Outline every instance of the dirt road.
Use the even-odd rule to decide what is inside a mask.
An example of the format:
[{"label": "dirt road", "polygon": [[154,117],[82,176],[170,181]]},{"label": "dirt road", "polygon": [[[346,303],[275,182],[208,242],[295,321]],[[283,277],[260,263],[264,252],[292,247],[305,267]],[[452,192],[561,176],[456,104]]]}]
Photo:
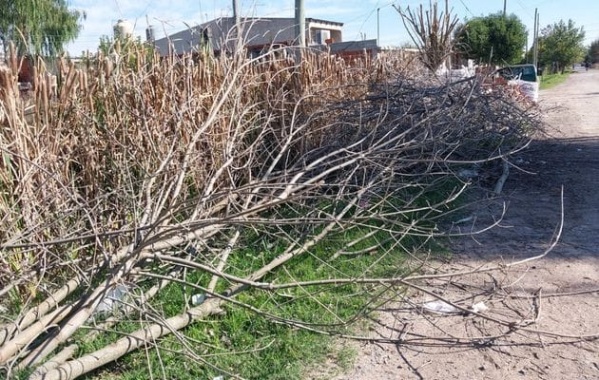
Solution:
[{"label": "dirt road", "polygon": [[[494,275],[477,275],[446,283],[441,295],[451,300],[466,299],[470,302],[483,300],[489,308],[488,315],[518,322],[518,328],[524,326],[527,331],[498,326],[474,316],[425,316],[421,313],[389,308],[378,313],[377,327],[372,336],[397,339],[403,336],[444,337],[472,337],[497,334],[497,338],[481,340],[480,344],[455,344],[450,341],[427,345],[395,344],[360,344],[358,358],[353,371],[337,376],[337,380],[404,379],[599,379],[599,341],[579,337],[599,334],[599,70],[572,74],[566,83],[541,93],[540,100],[546,122],[551,126],[550,136],[533,142],[529,148],[514,158],[513,162],[528,173],[512,170],[499,201],[472,212],[473,225],[456,225],[456,229],[464,230],[486,224],[500,213],[503,201],[508,207],[499,227],[472,238],[453,239],[451,245],[455,255],[452,265],[470,268],[495,260],[506,262],[540,253],[548,247],[560,219],[560,197],[562,186],[564,190],[564,226],[560,241],[547,257],[514,270],[510,269]],[[464,289],[477,296],[471,299],[464,295]]]}]

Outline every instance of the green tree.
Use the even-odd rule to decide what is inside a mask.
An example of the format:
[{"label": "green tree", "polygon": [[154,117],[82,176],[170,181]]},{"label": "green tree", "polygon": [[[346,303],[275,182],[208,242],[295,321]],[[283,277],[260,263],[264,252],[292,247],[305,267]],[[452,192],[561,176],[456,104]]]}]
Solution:
[{"label": "green tree", "polygon": [[457,31],[455,37],[457,41],[456,47],[460,53],[471,59],[495,64],[516,63],[521,61],[526,43],[527,35],[526,27],[517,16],[513,14],[505,17],[501,12],[483,17],[477,17],[467,21]]},{"label": "green tree", "polygon": [[541,34],[540,43],[541,49],[539,55],[539,60],[542,65],[551,67],[553,72],[564,72],[565,68],[578,61],[583,59],[587,51],[583,44],[585,33],[583,27],[577,28],[573,20],[569,20],[566,24],[562,19],[559,22],[542,29]]},{"label": "green tree", "polygon": [[80,21],[85,18],[85,13],[69,9],[66,0],[0,0],[0,36],[5,43],[10,41],[15,43],[20,54],[28,53],[35,54],[53,55],[63,52],[64,45],[77,37],[82,27]]},{"label": "green tree", "polygon": [[593,41],[590,46],[588,50],[588,52],[585,61],[589,63],[598,63],[599,61],[599,39]]}]

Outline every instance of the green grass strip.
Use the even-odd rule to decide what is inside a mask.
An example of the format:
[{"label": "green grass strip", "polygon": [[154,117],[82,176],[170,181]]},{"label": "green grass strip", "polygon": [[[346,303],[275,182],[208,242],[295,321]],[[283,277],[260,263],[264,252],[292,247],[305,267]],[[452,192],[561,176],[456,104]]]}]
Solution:
[{"label": "green grass strip", "polygon": [[549,74],[541,76],[540,89],[544,90],[552,88],[560,84],[565,82],[571,74],[571,72],[566,72],[563,74]]}]

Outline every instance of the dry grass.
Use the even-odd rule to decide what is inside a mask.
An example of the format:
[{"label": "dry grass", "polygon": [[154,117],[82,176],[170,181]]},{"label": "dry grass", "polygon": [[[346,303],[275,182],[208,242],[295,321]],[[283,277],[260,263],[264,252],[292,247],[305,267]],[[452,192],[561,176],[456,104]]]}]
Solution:
[{"label": "dry grass", "polygon": [[[291,61],[279,60],[268,62],[213,59],[196,60],[189,57],[162,60],[142,53],[125,55],[119,58],[129,64],[115,63],[111,57],[101,57],[80,68],[65,61],[60,61],[60,88],[57,97],[53,99],[46,83],[43,64],[37,65],[37,85],[30,99],[19,95],[16,79],[17,65],[1,72],[3,114],[2,129],[3,168],[0,179],[3,206],[1,241],[11,245],[79,236],[85,231],[100,235],[106,232],[136,227],[131,222],[138,218],[133,207],[144,195],[139,192],[148,180],[158,183],[185,167],[185,186],[180,197],[185,199],[192,195],[216,193],[223,188],[242,185],[250,179],[257,160],[242,152],[252,147],[255,137],[268,132],[275,139],[284,138],[286,124],[294,117],[316,111],[337,100],[364,96],[373,77],[386,75],[385,65],[368,62],[361,67],[350,68],[342,61],[331,58],[312,57],[306,60],[298,74]],[[221,177],[213,184],[206,180],[234,153],[225,151],[232,145],[237,149],[234,166],[251,165],[232,178]],[[290,155],[299,156],[313,148],[325,131],[319,127],[311,127],[312,132],[294,142]],[[52,254],[44,260],[47,267],[64,260],[64,253],[81,258],[77,252],[48,252]],[[24,269],[42,260],[37,253],[25,261],[10,259]],[[86,252],[111,250],[109,246],[92,245]],[[258,164],[263,166],[268,157],[261,157]],[[81,249],[79,241],[72,249]],[[84,216],[84,210],[93,212]]]}]

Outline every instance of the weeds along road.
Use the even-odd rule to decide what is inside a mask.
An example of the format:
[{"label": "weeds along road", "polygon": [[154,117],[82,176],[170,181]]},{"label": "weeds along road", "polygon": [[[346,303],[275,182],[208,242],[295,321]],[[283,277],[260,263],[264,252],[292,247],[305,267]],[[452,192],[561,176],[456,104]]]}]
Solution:
[{"label": "weeds along road", "polygon": [[[512,169],[499,199],[471,211],[475,223],[469,226],[455,226],[462,232],[482,226],[497,218],[505,203],[507,211],[499,226],[480,235],[452,240],[450,245],[455,255],[452,263],[443,265],[458,268],[473,268],[492,261],[508,262],[541,253],[548,247],[560,221],[562,186],[563,190],[564,220],[563,232],[556,247],[542,260],[495,274],[480,274],[452,280],[463,288],[480,289],[476,300],[485,300],[493,315],[527,323],[533,320],[527,333],[494,327],[488,322],[462,316],[426,316],[415,312],[410,315],[390,306],[377,314],[377,327],[371,336],[393,338],[406,333],[424,336],[448,335],[457,337],[498,334],[499,338],[485,341],[485,345],[459,345],[450,343],[426,346],[357,344],[358,357],[353,370],[336,379],[551,379],[595,379],[599,376],[599,310],[599,69],[572,73],[565,83],[540,93],[540,105],[544,120],[549,127],[548,136],[537,138],[526,150],[511,158],[511,162],[525,171]],[[453,283],[439,285],[439,291],[445,298],[458,299],[465,296]]]}]

